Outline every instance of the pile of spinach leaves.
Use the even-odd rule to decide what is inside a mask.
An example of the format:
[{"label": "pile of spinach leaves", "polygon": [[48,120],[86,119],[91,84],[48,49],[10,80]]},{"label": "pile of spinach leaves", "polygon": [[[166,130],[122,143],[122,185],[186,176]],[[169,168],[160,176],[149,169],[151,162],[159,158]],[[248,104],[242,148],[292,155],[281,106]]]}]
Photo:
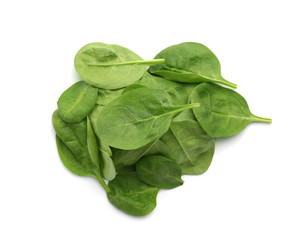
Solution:
[{"label": "pile of spinach leaves", "polygon": [[235,91],[227,87],[237,88],[235,84],[222,78],[219,60],[207,47],[199,43],[187,42],[168,47],[162,51],[152,60],[144,60],[129,49],[116,45],[97,43],[88,44],[79,50],[74,59],[75,68],[82,80],[74,84],[61,95],[57,103],[58,108],[53,114],[52,120],[56,135],[58,153],[64,165],[72,172],[81,176],[94,176],[106,191],[109,201],[116,207],[126,213],[136,216],[148,215],[156,207],[156,197],[160,189],[171,189],[183,185],[182,175],[196,175],[204,173],[210,166],[215,148],[215,138],[231,136],[241,131],[251,122],[271,122],[271,119],[258,117],[252,114],[245,99]]}]

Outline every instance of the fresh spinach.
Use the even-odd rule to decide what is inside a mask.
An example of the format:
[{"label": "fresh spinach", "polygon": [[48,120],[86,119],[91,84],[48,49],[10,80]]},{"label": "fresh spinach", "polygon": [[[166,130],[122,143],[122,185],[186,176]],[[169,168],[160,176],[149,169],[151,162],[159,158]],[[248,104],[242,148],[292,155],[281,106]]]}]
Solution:
[{"label": "fresh spinach", "polygon": [[107,192],[108,200],[116,207],[129,215],[142,216],[149,214],[156,207],[156,197],[160,189],[171,189],[183,185],[182,175],[198,175],[204,173],[210,166],[215,150],[215,137],[224,137],[231,136],[241,131],[251,122],[271,122],[271,119],[257,117],[251,113],[245,99],[235,91],[215,84],[222,84],[236,89],[236,84],[227,81],[221,75],[221,68],[218,58],[206,47],[200,43],[186,42],[166,48],[152,60],[144,60],[129,49],[116,45],[97,43],[87,44],[78,51],[74,60],[74,66],[82,80],[74,84],[61,95],[57,103],[58,109],[53,113],[52,120],[56,135],[57,149],[63,164],[72,172],[80,176],[94,176]]},{"label": "fresh spinach", "polygon": [[97,89],[89,85],[82,81],[79,81],[66,90],[60,97],[57,103],[58,105],[58,111],[61,116],[66,122],[73,123],[79,122],[83,120],[93,109],[96,103],[97,97]]},{"label": "fresh spinach", "polygon": [[155,56],[155,59],[165,59],[165,62],[150,67],[149,70],[152,73],[173,81],[183,82],[188,83],[211,82],[223,84],[231,87],[236,88],[236,84],[230,82],[224,79],[221,75],[221,69],[220,62],[211,50],[205,46],[201,44],[192,42],[186,42],[180,44],[171,46],[163,50]]},{"label": "fresh spinach", "polygon": [[209,83],[202,83],[193,90],[191,97],[191,102],[196,103],[202,103],[200,107],[193,110],[195,116],[200,125],[205,131],[209,135],[213,137],[228,137],[236,134],[244,129],[249,124],[253,122],[271,122],[271,119],[258,117],[252,114],[245,99],[239,94],[233,90]]},{"label": "fresh spinach", "polygon": [[118,89],[127,86],[140,79],[148,67],[148,66],[164,62],[164,59],[144,60],[135,53],[124,47],[117,45],[97,42],[95,43],[91,43],[86,45],[79,50],[75,57],[74,63],[76,71],[83,80],[89,84],[96,87],[106,89]]},{"label": "fresh spinach", "polygon": [[181,111],[199,106],[199,103],[178,106],[174,106],[171,102],[170,96],[162,90],[144,88],[140,88],[131,91],[123,95],[111,102],[103,108],[97,120],[97,128],[98,134],[105,143],[113,147],[127,150],[141,147],[155,140],[165,133],[168,129],[171,121],[174,116]]},{"label": "fresh spinach", "polygon": [[139,179],[136,172],[131,168],[126,168],[121,170],[113,180],[109,182],[109,186],[112,191],[106,194],[110,202],[116,207],[122,211],[128,214],[136,216],[144,216],[150,213],[155,208],[156,204],[156,197],[159,191],[159,188],[154,187],[145,183]]},{"label": "fresh spinach", "polygon": [[181,169],[179,165],[175,161],[160,155],[149,155],[140,159],[136,164],[136,171],[139,179],[146,183],[155,187],[166,189],[171,189],[182,185],[183,181],[181,178]]}]

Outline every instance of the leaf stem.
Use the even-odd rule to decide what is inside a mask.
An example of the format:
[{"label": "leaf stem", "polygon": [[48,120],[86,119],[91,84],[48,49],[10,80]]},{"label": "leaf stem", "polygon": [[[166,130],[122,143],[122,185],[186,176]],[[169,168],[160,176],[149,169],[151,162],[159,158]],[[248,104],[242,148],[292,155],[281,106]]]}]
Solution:
[{"label": "leaf stem", "polygon": [[221,83],[222,84],[230,87],[236,89],[237,88],[237,84],[231,82],[223,78],[222,79],[221,81],[217,81],[217,83]]},{"label": "leaf stem", "polygon": [[254,120],[258,122],[261,122],[272,123],[272,119],[268,118],[264,118],[260,117],[254,115]]},{"label": "leaf stem", "polygon": [[98,181],[105,190],[105,191],[109,193],[110,192],[112,191],[110,189],[102,177],[99,173],[96,173],[96,176],[95,176]]},{"label": "leaf stem", "polygon": [[101,66],[99,67],[114,66],[127,65],[144,64],[153,65],[163,63],[165,62],[165,59],[154,59],[152,60],[145,60],[129,61],[125,62],[109,63],[89,63],[86,65],[93,66]]}]

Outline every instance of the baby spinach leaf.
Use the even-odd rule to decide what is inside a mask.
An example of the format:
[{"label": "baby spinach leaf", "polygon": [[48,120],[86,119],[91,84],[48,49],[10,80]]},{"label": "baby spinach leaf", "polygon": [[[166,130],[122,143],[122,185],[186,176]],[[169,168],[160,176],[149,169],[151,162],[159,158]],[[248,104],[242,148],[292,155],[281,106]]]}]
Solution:
[{"label": "baby spinach leaf", "polygon": [[[207,135],[203,129],[199,125],[197,121],[193,120],[184,120],[182,121],[172,121],[170,128],[172,133],[181,149],[184,154],[182,154],[177,157],[175,156],[173,157],[182,169],[182,174],[196,175],[204,173],[209,167],[211,163],[213,157],[215,146],[215,142],[213,138]],[[171,155],[175,155],[172,152]]]},{"label": "baby spinach leaf", "polygon": [[97,141],[96,137],[91,124],[89,118],[87,118],[87,145],[89,154],[92,161],[98,169],[99,167],[100,169],[100,164],[99,153]]},{"label": "baby spinach leaf", "polygon": [[140,88],[124,94],[107,105],[103,108],[97,120],[97,132],[103,142],[113,147],[127,150],[141,147],[155,140],[165,133],[168,129],[172,118],[178,113],[184,110],[199,106],[199,104],[192,104],[177,106],[172,105],[170,96],[165,92],[161,90],[144,88]]},{"label": "baby spinach leaf", "polygon": [[236,84],[230,82],[224,79],[221,75],[221,68],[220,63],[216,56],[205,46],[201,44],[192,42],[187,42],[171,46],[163,50],[155,56],[155,59],[159,59],[164,58],[165,62],[157,65],[151,66],[148,70],[153,74],[158,75],[167,79],[174,81],[190,83],[211,82],[223,84],[231,87],[236,88]]},{"label": "baby spinach leaf", "polygon": [[86,119],[78,123],[73,123],[71,124],[64,121],[60,116],[56,110],[52,115],[52,120],[54,128],[58,137],[57,139],[57,143],[59,154],[64,165],[72,172],[78,175],[83,176],[91,176],[95,177],[107,192],[110,190],[104,181],[100,173],[100,170],[97,165],[95,165],[91,158],[89,154],[87,143],[87,123]]},{"label": "baby spinach leaf", "polygon": [[56,142],[59,155],[61,160],[67,169],[69,169],[71,172],[80,176],[93,176],[94,174],[92,170],[91,172],[91,169],[86,167],[82,162],[78,160],[66,145],[56,134]]},{"label": "baby spinach leaf", "polygon": [[141,158],[136,164],[136,171],[138,176],[140,180],[155,187],[166,189],[171,189],[179,186],[183,184],[183,180],[181,178],[181,169],[179,165],[175,161],[160,155],[150,155]]},{"label": "baby spinach leaf", "polygon": [[101,172],[104,179],[111,180],[115,178],[116,174],[116,172],[114,164],[112,158],[111,159],[112,154],[111,150],[109,146],[105,144],[100,140],[100,145],[101,159],[100,157],[101,165]]},{"label": "baby spinach leaf", "polygon": [[191,102],[196,103],[201,103],[200,107],[193,110],[195,116],[200,125],[205,131],[209,135],[213,137],[228,137],[236,134],[244,129],[249,124],[253,122],[272,122],[272,119],[258,117],[252,114],[249,109],[247,102],[241,95],[234,91],[211,83],[204,83],[196,87],[191,94]]},{"label": "baby spinach leaf", "polygon": [[131,215],[138,216],[143,216],[148,214],[153,211],[156,205],[156,197],[159,191],[159,189],[149,185],[140,180],[137,176],[136,172],[131,169],[124,169],[118,173],[114,180],[110,181],[109,185],[111,192],[107,194],[108,199],[115,207],[124,212]]},{"label": "baby spinach leaf", "polygon": [[154,142],[152,142],[146,145],[139,148],[130,150],[126,150],[114,148],[112,150],[113,155],[112,157],[116,170],[119,171],[123,168],[127,166],[131,166],[135,164],[141,157],[145,155],[150,148],[154,145],[157,140]]},{"label": "baby spinach leaf", "polygon": [[89,84],[96,87],[106,89],[118,89],[127,86],[140,79],[148,67],[148,66],[164,62],[164,59],[144,60],[135,53],[121,46],[112,44],[113,45],[97,42],[88,44],[81,48],[76,55],[74,62],[76,71],[83,80]]},{"label": "baby spinach leaf", "polygon": [[183,175],[196,175],[204,173],[209,167],[211,163],[213,157],[214,151],[214,139],[210,137],[201,129],[199,125],[196,121],[192,120],[175,121],[173,120],[171,124],[170,129],[149,149],[145,155],[159,154],[167,157],[176,161],[177,164],[181,167]]},{"label": "baby spinach leaf", "polygon": [[58,107],[58,111],[61,116],[66,122],[73,123],[82,121],[92,110],[96,104],[97,96],[97,89],[89,85],[82,81],[76,83],[66,90],[60,97],[57,103]]}]

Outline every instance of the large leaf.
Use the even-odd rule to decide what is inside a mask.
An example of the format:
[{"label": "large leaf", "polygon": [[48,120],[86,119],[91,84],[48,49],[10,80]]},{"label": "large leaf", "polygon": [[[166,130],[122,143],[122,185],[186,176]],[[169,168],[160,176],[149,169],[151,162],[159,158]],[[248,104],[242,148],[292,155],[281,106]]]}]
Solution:
[{"label": "large leaf", "polygon": [[146,70],[150,65],[164,62],[164,59],[148,60],[144,60],[135,53],[121,46],[112,44],[113,45],[97,42],[88,44],[81,48],[76,55],[74,62],[76,71],[82,79],[93,86],[105,89],[118,89],[127,86],[140,79]]},{"label": "large leaf", "polygon": [[111,102],[103,108],[97,120],[97,132],[103,142],[113,147],[126,150],[139,148],[155,140],[164,134],[168,129],[172,118],[178,113],[184,110],[199,106],[199,104],[191,104],[179,106],[174,106],[171,102],[170,96],[162,90],[144,88],[140,88],[128,92]]},{"label": "large leaf", "polygon": [[183,82],[190,83],[209,82],[213,82],[223,84],[231,87],[236,88],[236,84],[234,84],[224,79],[221,75],[221,67],[219,61],[215,55],[205,46],[201,44],[192,42],[186,42],[180,44],[171,46],[163,50],[155,56],[155,59],[165,59],[165,62],[157,65],[152,66],[148,69],[152,73],[173,81]]},{"label": "large leaf", "polygon": [[249,124],[253,122],[269,122],[273,121],[270,119],[258,117],[252,114],[245,99],[239,94],[233,90],[209,83],[204,83],[196,87],[191,94],[191,102],[196,103],[201,103],[200,107],[193,110],[195,116],[200,125],[205,131],[209,135],[213,137],[228,137],[236,134],[244,129]]}]

